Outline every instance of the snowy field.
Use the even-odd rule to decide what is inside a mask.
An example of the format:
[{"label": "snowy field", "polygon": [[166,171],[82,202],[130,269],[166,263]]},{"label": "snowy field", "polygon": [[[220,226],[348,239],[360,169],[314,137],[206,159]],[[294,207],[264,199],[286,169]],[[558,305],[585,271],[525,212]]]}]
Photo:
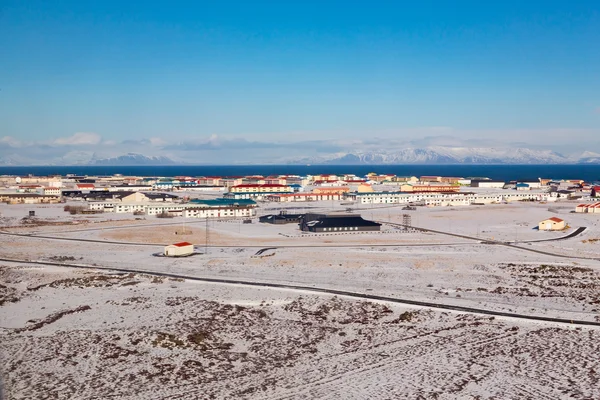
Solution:
[{"label": "snowy field", "polygon": [[[420,207],[415,211],[403,211],[399,206],[359,207],[341,203],[322,202],[290,205],[261,203],[258,213],[343,211],[347,208],[384,224],[381,233],[312,234],[299,232],[297,225],[243,224],[239,221],[209,221],[197,220],[177,218],[167,220],[126,214],[68,215],[61,206],[0,205],[0,254],[0,258],[116,268],[138,272],[118,275],[99,271],[1,261],[0,309],[3,374],[9,398],[21,399],[42,398],[81,399],[96,398],[217,398],[287,399],[456,398],[600,398],[599,328],[454,312],[289,290],[209,283],[153,277],[152,272],[166,272],[190,277],[224,279],[335,289],[411,300],[536,316],[600,322],[600,215],[573,214],[575,202],[527,203],[455,207]],[[164,245],[184,240],[195,243],[197,256],[174,259],[155,256]],[[570,227],[564,232],[538,232],[537,223],[553,215],[565,219]],[[404,214],[411,215],[412,225],[438,233],[400,229]],[[565,240],[546,241],[563,237],[581,227],[587,228],[582,234]],[[23,220],[29,210],[36,210],[36,218]]]}]

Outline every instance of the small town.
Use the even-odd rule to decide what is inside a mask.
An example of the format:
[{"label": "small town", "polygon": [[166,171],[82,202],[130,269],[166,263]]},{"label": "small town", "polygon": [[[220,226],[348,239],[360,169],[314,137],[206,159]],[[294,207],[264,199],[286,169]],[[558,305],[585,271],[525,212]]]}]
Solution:
[{"label": "small town", "polygon": [[3,0],[0,9],[0,317],[0,400],[473,400],[600,399],[600,50],[600,1],[240,1],[75,1]]},{"label": "small town", "polygon": [[[483,177],[401,176],[370,173],[364,176],[352,175],[186,177],[0,175],[0,261],[3,280],[1,317],[10,340],[3,343],[16,352],[25,337],[49,349],[32,354],[26,369],[72,377],[89,356],[99,364],[93,373],[101,395],[119,393],[126,381],[148,387],[143,397],[179,395],[179,385],[164,385],[151,374],[197,383],[203,392],[237,399],[254,392],[268,373],[299,389],[313,380],[314,363],[344,378],[330,389],[339,394],[354,368],[352,362],[341,368],[329,359],[339,353],[363,365],[373,343],[386,350],[373,359],[384,366],[387,356],[400,357],[409,347],[435,356],[413,360],[419,369],[438,368],[440,376],[469,376],[483,359],[496,379],[504,379],[525,366],[518,358],[502,366],[490,350],[540,352],[564,342],[564,328],[594,331],[600,324],[600,252],[600,184],[570,177],[497,181]],[[433,350],[424,337],[452,325],[448,340],[466,347],[474,334],[482,344],[473,346],[462,363],[448,356],[453,348],[436,341]],[[48,392],[77,399],[80,382],[55,391],[33,375],[27,381],[29,397]],[[98,344],[93,351],[83,338],[72,341],[59,333],[88,325]],[[564,379],[595,379],[594,374],[564,366]],[[378,373],[384,376],[401,375],[417,379],[402,363]],[[594,358],[600,341],[584,341],[583,355]],[[287,393],[281,385],[267,384],[264,393]],[[518,398],[523,392],[497,387],[496,391]],[[8,372],[7,381],[14,389],[18,377]],[[397,338],[416,334],[416,338],[389,345]],[[359,382],[369,388],[372,383],[367,373]],[[224,316],[217,325],[206,312]],[[292,360],[282,365],[282,354],[293,354]],[[239,388],[221,383],[237,378]],[[552,362],[552,358],[536,355],[540,363]],[[515,346],[514,334],[528,340]],[[216,364],[209,375],[204,368],[209,362]],[[77,356],[70,354],[70,345],[80,348]],[[10,360],[7,368],[24,368]],[[118,375],[124,365],[131,375]],[[266,357],[273,345],[280,351]],[[53,363],[58,361],[65,367],[56,370]],[[542,369],[536,379],[543,386]],[[59,348],[51,359],[46,353]]]}]

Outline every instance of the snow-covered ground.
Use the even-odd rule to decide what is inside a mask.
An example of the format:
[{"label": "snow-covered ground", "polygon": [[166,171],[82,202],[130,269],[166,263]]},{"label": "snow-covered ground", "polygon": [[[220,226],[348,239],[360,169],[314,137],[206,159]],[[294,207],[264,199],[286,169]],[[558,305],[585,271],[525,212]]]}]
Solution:
[{"label": "snow-covered ground", "polygon": [[[49,398],[257,398],[489,398],[599,398],[598,330],[444,312],[291,291],[168,280],[140,274],[112,276],[99,272],[55,267],[27,268],[17,263],[3,262],[0,314],[5,377],[12,398],[36,398],[47,392]],[[398,206],[369,208],[323,202],[302,204],[260,204],[259,213],[294,212],[354,209],[366,218],[384,222],[381,233],[314,234],[299,232],[297,225],[243,224],[239,221],[209,221],[207,236],[205,221],[177,218],[169,220],[120,214],[72,216],[62,210],[63,205],[40,206],[0,205],[0,230],[28,236],[0,235],[0,258],[62,262],[152,272],[169,272],[188,276],[301,285],[523,314],[600,322],[600,215],[573,213],[575,202],[527,203],[456,207],[420,207],[415,211],[404,211]],[[183,240],[193,242],[200,254],[187,258],[155,257],[163,245]],[[563,232],[538,232],[537,223],[553,215],[565,219],[571,228]],[[441,233],[405,231],[385,222],[402,223],[404,213],[411,215],[412,225]],[[588,227],[581,235],[561,241],[538,241],[562,237],[582,226]],[[489,240],[518,243],[519,248],[484,243]],[[33,208],[38,218],[25,223],[21,219]]]}]

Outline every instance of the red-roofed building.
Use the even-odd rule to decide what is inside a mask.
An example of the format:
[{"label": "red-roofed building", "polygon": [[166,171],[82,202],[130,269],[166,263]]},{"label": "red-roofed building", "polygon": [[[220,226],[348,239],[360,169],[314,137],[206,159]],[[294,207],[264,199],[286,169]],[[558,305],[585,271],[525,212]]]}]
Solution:
[{"label": "red-roofed building", "polygon": [[164,247],[164,255],[170,257],[188,256],[194,253],[194,247],[192,243],[186,242],[181,242],[170,245]]},{"label": "red-roofed building", "polygon": [[91,190],[95,189],[95,185],[90,183],[77,183],[75,187],[79,190]]},{"label": "red-roofed building", "polygon": [[552,217],[547,219],[540,222],[538,226],[540,231],[551,231],[564,230],[566,227],[566,222],[563,220],[559,218],[555,217]]},{"label": "red-roofed building", "polygon": [[242,185],[237,185],[230,188],[231,193],[289,193],[293,192],[293,188],[289,186],[280,184],[240,184]]}]

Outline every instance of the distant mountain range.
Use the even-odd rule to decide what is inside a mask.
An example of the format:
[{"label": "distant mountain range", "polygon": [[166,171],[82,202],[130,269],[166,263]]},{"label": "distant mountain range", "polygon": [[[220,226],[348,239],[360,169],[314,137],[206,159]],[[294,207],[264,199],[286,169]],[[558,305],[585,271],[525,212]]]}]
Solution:
[{"label": "distant mountain range", "polygon": [[[532,164],[600,164],[600,153],[586,152],[576,156],[565,156],[552,150],[537,150],[521,147],[517,148],[495,147],[427,146],[429,147],[407,147],[398,149],[381,151],[362,151],[340,152],[315,156],[256,161],[251,164],[293,164],[302,165],[306,164],[347,165],[360,165],[427,164],[431,165],[440,164],[513,164],[517,165]],[[189,162],[175,161],[167,156],[148,156],[137,153],[129,153],[114,157],[102,158],[91,152],[70,152],[60,157],[44,162],[37,161],[14,154],[0,157],[0,166],[37,165],[70,165],[111,166],[177,165],[194,164]],[[243,164],[245,160],[241,159],[235,163]]]},{"label": "distant mountain range", "polygon": [[174,165],[178,164],[169,158],[164,156],[147,156],[135,153],[128,153],[128,154],[116,157],[97,159],[94,158],[87,163],[89,165],[116,166],[152,165]]},{"label": "distant mountain range", "polygon": [[433,146],[424,148],[406,148],[398,150],[388,151],[339,153],[326,156],[310,157],[294,160],[290,163],[297,164],[331,164],[335,165],[346,164],[571,164],[578,163],[593,164],[600,163],[600,154],[587,152],[577,158],[570,158],[550,150],[535,150],[524,148],[480,148]]}]

